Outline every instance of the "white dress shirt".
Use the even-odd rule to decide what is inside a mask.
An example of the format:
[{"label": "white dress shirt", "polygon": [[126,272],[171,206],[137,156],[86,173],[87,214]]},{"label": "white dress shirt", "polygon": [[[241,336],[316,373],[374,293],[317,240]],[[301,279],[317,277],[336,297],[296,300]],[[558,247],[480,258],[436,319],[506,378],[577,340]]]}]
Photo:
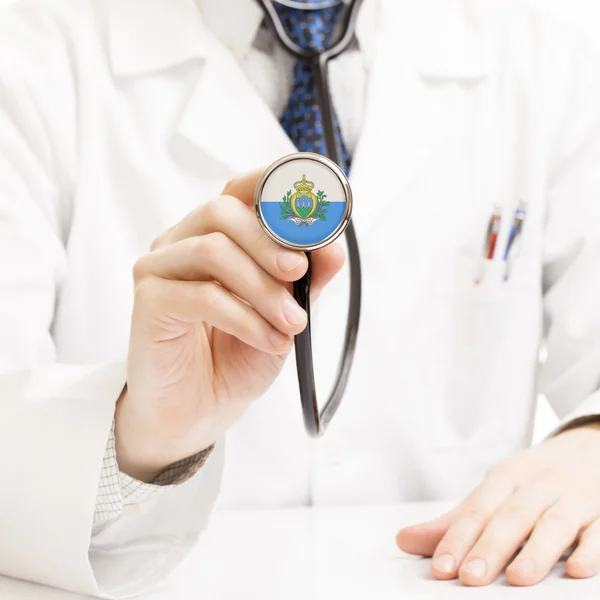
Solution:
[{"label": "white dress shirt", "polygon": [[[266,29],[263,11],[257,0],[196,0],[199,5],[205,22],[219,39],[232,53],[267,105],[275,115],[281,115],[287,105],[293,81],[293,68],[295,60],[283,47],[270,28]],[[357,42],[331,63],[330,74],[332,93],[343,137],[349,152],[354,150],[361,130],[370,61],[372,57],[375,34],[375,16],[377,8],[377,0],[366,0],[361,8],[362,14],[356,34]]]}]

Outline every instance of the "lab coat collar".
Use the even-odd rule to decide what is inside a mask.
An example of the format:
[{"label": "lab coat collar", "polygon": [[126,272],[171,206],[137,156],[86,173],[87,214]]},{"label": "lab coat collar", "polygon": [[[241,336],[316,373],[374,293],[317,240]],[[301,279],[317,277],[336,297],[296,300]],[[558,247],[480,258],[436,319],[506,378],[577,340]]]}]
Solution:
[{"label": "lab coat collar", "polygon": [[256,0],[196,0],[206,25],[233,54],[239,62],[249,53],[264,17],[263,11]]},{"label": "lab coat collar", "polygon": [[[197,0],[203,19],[208,27],[233,54],[239,62],[249,53],[264,18],[264,12],[257,0]],[[376,33],[373,17],[375,8],[378,0],[365,0],[357,22],[356,35],[359,46],[368,59],[370,58]],[[347,5],[352,0],[343,0]]]},{"label": "lab coat collar", "polygon": [[[109,50],[113,73],[117,76],[131,76],[165,69],[205,55],[206,51],[205,39],[207,27],[233,54],[239,62],[246,56],[254,40],[263,19],[263,10],[255,0],[147,0],[141,8],[139,0],[108,0]],[[372,55],[375,38],[375,19],[377,0],[366,0],[359,16],[356,34],[360,47],[369,59]]]},{"label": "lab coat collar", "polygon": [[[109,11],[109,50],[113,71],[116,76],[129,76],[166,69],[196,58],[202,58],[206,53],[206,26],[221,38],[223,23],[212,10],[201,14],[202,5],[207,6],[210,0],[144,0],[143,5],[137,0],[107,0]],[[402,28],[402,34],[410,37],[410,55],[401,59],[413,61],[416,69],[427,79],[471,81],[484,77],[494,70],[495,56],[487,35],[481,33],[481,22],[491,19],[482,19],[476,2],[465,11],[461,3],[451,0],[410,0],[402,3],[401,15],[411,23],[411,28]],[[246,21],[247,28],[235,27],[236,36],[226,36],[230,50],[239,61],[247,51],[262,20],[262,9],[252,0],[224,0],[215,4],[222,15],[224,1],[239,3],[238,9]],[[357,38],[368,59],[374,51],[376,23],[380,15],[379,5],[399,0],[366,0],[357,24]],[[228,13],[234,12],[232,6]]]},{"label": "lab coat collar", "polygon": [[113,73],[117,76],[132,76],[162,70],[205,55],[205,32],[198,7],[194,0],[128,0],[107,0],[108,10],[108,36],[109,52]]}]

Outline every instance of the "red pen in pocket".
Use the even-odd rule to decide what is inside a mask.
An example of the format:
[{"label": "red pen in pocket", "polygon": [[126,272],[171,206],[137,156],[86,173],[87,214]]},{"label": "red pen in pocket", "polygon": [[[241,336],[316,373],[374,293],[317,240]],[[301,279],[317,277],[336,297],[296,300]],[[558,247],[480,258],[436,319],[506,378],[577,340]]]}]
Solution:
[{"label": "red pen in pocket", "polygon": [[483,259],[481,265],[480,275],[476,278],[475,282],[476,286],[480,284],[483,278],[484,266],[486,260],[493,260],[494,256],[502,220],[501,207],[496,205],[489,221],[486,236],[483,255]]}]

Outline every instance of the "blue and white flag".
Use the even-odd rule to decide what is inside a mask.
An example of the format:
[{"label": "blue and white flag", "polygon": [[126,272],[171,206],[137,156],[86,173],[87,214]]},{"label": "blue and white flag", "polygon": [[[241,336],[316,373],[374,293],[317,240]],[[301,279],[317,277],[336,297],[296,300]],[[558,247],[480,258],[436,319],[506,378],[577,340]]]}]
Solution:
[{"label": "blue and white flag", "polygon": [[289,244],[304,247],[317,246],[333,240],[345,228],[351,207],[348,203],[349,199],[349,189],[343,185],[339,175],[322,162],[308,158],[297,158],[280,165],[268,177],[262,189],[262,193],[257,208],[264,224],[276,238]]}]

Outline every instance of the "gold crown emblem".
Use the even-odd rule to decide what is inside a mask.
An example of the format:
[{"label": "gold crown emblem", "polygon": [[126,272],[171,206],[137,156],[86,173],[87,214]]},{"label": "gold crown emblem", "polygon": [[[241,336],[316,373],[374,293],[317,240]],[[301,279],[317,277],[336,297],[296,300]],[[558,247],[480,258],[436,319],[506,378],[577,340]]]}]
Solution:
[{"label": "gold crown emblem", "polygon": [[299,194],[310,193],[314,187],[314,183],[306,180],[306,176],[304,173],[302,176],[302,180],[294,183],[294,187]]}]

